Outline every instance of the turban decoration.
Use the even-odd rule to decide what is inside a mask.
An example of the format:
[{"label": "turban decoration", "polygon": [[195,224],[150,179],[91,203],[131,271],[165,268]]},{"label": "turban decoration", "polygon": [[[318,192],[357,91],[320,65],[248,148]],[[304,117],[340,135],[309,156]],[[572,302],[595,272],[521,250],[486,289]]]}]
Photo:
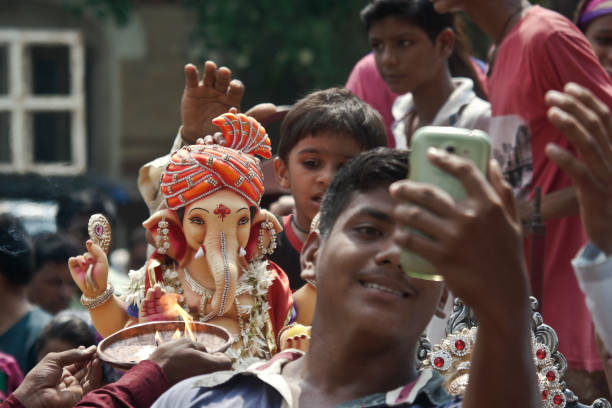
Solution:
[{"label": "turban decoration", "polygon": [[264,158],[271,158],[270,140],[264,128],[255,119],[242,114],[225,113],[211,121],[221,129],[225,140],[224,145],[193,145],[184,147],[172,154],[169,163],[162,175],[161,188],[169,208],[175,210],[209,195],[221,189],[230,189],[241,195],[252,205],[259,206],[263,191],[263,178],[259,159],[254,156],[256,154]]}]

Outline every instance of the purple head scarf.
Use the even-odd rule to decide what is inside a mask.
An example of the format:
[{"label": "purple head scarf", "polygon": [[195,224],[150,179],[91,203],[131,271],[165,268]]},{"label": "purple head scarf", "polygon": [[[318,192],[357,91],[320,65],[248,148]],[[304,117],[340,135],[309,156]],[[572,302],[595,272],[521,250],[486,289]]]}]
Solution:
[{"label": "purple head scarf", "polygon": [[612,0],[590,0],[587,4],[580,16],[578,20],[578,25],[583,31],[591,21],[603,15],[612,14]]}]

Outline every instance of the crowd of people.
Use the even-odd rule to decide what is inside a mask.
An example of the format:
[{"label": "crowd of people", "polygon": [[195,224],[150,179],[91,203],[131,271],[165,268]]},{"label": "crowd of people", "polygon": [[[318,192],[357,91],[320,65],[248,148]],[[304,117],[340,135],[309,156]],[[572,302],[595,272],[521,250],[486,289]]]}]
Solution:
[{"label": "crowd of people", "polygon": [[[372,51],[356,64],[345,86],[312,92],[296,102],[282,119],[274,169],[278,183],[291,192],[293,209],[272,224],[282,227],[269,254],[259,234],[265,262],[275,265],[275,291],[289,297],[264,309],[274,309],[266,352],[251,366],[238,368],[232,353],[211,353],[201,344],[185,339],[165,343],[127,372],[120,373],[102,363],[95,350],[101,326],[104,337],[126,324],[142,321],[143,314],[113,294],[113,285],[132,297],[133,280],[124,286],[111,270],[99,293],[85,286],[83,271],[88,263],[99,270],[104,254],[88,240],[86,253],[76,258],[87,239],[86,221],[90,213],[113,211],[75,202],[58,212],[58,233],[29,237],[18,218],[0,213],[0,381],[4,407],[175,407],[298,407],[503,407],[582,406],[570,397],[558,402],[541,390],[533,359],[530,295],[538,299],[543,320],[555,330],[568,366],[562,381],[586,404],[612,393],[612,209],[612,0],[581,0],[574,21],[525,0],[369,0],[360,14]],[[206,225],[205,215],[215,208],[195,208],[174,191],[178,177],[168,175],[170,167],[186,163],[184,156],[213,167],[210,156],[196,156],[227,142],[210,121],[223,113],[237,114],[245,88],[227,69],[207,60],[202,73],[191,63],[185,66],[185,88],[181,104],[181,124],[169,154],[142,166],[137,185],[152,215],[147,232],[166,230],[169,222]],[[487,131],[492,148],[486,175],[464,157],[433,147],[426,152],[429,162],[461,183],[467,198],[458,202],[440,187],[409,180],[410,139],[417,130],[429,124]],[[424,332],[434,344],[441,342],[455,296],[469,306],[479,326],[469,365],[469,382],[462,396],[450,395],[440,372],[420,365],[418,353]],[[469,55],[457,13],[462,10],[494,43],[486,64]],[[408,277],[399,265],[402,251],[410,251],[429,261],[445,280],[441,282]],[[132,265],[146,264],[140,275],[145,282],[162,260],[159,243],[174,240],[154,237],[155,254]],[[275,105],[263,102],[245,113],[261,122],[280,115]],[[84,311],[67,311],[75,296],[74,278],[81,287],[96,328]],[[137,308],[144,309],[162,288],[148,284]],[[182,257],[201,257],[189,251],[190,232],[185,229],[179,264],[187,271]],[[546,234],[533,234],[533,220],[544,222]],[[121,319],[107,320],[111,307]],[[174,198],[178,216],[168,212]],[[213,256],[201,241],[203,256]],[[208,305],[202,293],[201,315]],[[199,182],[189,178],[186,190]],[[251,255],[246,243],[239,249]]]}]

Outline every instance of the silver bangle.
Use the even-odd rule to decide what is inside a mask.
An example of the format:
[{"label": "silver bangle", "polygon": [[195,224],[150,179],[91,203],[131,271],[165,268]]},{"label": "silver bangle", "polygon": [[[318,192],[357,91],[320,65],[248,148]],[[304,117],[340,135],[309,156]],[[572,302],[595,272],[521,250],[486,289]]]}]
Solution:
[{"label": "silver bangle", "polygon": [[80,301],[82,305],[89,309],[93,309],[100,306],[109,300],[114,294],[114,289],[111,283],[107,282],[107,288],[101,294],[94,298],[87,297],[82,293]]}]

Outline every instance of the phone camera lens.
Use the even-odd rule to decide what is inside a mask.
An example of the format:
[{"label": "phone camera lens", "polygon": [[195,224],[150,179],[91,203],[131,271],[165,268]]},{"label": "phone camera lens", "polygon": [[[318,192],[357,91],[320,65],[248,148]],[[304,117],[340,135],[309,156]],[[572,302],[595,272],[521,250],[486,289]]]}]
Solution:
[{"label": "phone camera lens", "polygon": [[454,146],[447,146],[445,150],[450,154],[452,154],[456,153],[456,150]]}]

